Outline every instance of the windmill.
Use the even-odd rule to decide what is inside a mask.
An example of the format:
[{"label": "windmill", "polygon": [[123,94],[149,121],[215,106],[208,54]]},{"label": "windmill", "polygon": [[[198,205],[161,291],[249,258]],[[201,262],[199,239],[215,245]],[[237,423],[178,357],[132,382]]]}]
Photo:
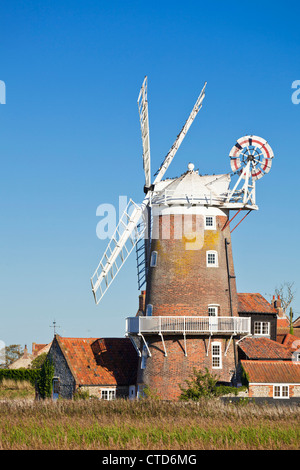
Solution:
[{"label": "windmill", "polygon": [[143,163],[145,174],[145,183],[144,190],[146,194],[144,199],[140,205],[136,204],[131,198],[124,211],[104,254],[97,267],[91,279],[92,290],[96,304],[98,304],[132,251],[147,231],[145,245],[145,263],[147,264],[149,252],[148,251],[150,236],[150,210],[151,200],[155,187],[162,179],[174,157],[197,114],[201,108],[205,95],[206,82],[188,118],[157,172],[151,185],[151,173],[150,150],[147,86],[147,75],[143,82],[138,98],[138,105],[142,135],[143,155]]},{"label": "windmill", "polygon": [[[166,399],[178,397],[178,383],[183,382],[193,370],[206,367],[219,375],[220,381],[230,383],[236,371],[235,342],[251,332],[250,318],[238,316],[238,304],[231,241],[231,233],[241,221],[232,230],[229,223],[242,211],[248,211],[242,220],[253,210],[257,210],[255,189],[256,181],[270,170],[274,154],[267,141],[254,135],[245,136],[237,140],[229,154],[232,172],[219,175],[200,175],[191,162],[188,166],[188,170],[177,178],[162,180],[185,136],[202,105],[205,94],[205,83],[191,113],[155,175],[153,183],[151,177],[149,126],[146,76],[138,98],[143,150],[143,163],[145,175],[145,198],[140,206],[130,200],[91,280],[92,288],[96,303],[100,301],[133,249],[137,248],[138,269],[139,286],[146,282],[145,312],[126,319],[126,334],[131,340],[140,358],[137,378],[138,396],[145,386],[156,390],[160,397]],[[231,189],[230,184],[233,176],[238,179]],[[230,211],[236,214],[230,219]]]}]

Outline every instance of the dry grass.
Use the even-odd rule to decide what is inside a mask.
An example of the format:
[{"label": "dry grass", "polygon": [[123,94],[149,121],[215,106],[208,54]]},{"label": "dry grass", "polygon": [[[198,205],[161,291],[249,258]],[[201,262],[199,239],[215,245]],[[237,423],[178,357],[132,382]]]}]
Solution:
[{"label": "dry grass", "polygon": [[25,399],[23,398],[33,399],[35,396],[35,391],[34,387],[30,382],[23,380],[18,381],[10,379],[3,378],[0,383],[0,399]]},{"label": "dry grass", "polygon": [[250,403],[246,405],[225,404],[218,400],[208,400],[198,403],[187,404],[162,402],[149,400],[136,402],[117,400],[113,402],[103,402],[97,400],[81,401],[60,401],[18,402],[9,401],[0,403],[0,449],[68,449],[181,450],[226,449],[298,449],[300,440],[300,407],[261,406]]}]

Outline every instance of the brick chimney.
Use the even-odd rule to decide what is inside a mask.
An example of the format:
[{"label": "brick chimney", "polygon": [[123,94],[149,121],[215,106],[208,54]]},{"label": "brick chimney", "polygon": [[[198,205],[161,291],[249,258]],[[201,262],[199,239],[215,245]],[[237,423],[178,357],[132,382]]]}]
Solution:
[{"label": "brick chimney", "polygon": [[145,311],[145,304],[146,292],[144,289],[139,296],[139,307],[137,315],[144,315]]},{"label": "brick chimney", "polygon": [[28,358],[28,352],[27,345],[25,345],[24,349],[23,358]]},{"label": "brick chimney", "polygon": [[283,318],[284,316],[282,305],[280,297],[280,295],[277,296],[277,300],[275,297],[275,295],[273,295],[272,306],[276,309],[277,313],[277,317],[279,318]]}]

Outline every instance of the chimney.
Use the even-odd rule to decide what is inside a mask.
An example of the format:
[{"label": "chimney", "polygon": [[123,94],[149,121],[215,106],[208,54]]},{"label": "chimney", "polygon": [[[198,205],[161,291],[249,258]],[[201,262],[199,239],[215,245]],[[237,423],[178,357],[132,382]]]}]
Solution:
[{"label": "chimney", "polygon": [[145,311],[145,304],[146,292],[144,289],[139,296],[139,304],[138,315],[144,315]]},{"label": "chimney", "polygon": [[24,358],[28,358],[28,354],[27,345],[25,345],[24,350],[23,356]]},{"label": "chimney", "polygon": [[275,299],[275,295],[273,295],[273,300],[272,302],[273,306],[277,311],[277,316],[278,318],[282,318],[284,317],[282,305],[280,297],[280,295],[277,296],[277,299]]}]

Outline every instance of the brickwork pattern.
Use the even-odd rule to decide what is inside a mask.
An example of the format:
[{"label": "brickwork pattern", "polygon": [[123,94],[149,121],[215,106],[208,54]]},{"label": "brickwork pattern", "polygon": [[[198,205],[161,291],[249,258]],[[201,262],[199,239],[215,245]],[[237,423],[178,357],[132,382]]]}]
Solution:
[{"label": "brickwork pattern", "polygon": [[[210,372],[218,377],[219,381],[230,383],[232,377],[235,370],[235,345],[232,340],[225,357],[225,350],[228,344],[229,338],[213,337],[210,344],[208,337],[195,336],[186,338],[186,348],[187,356],[185,356],[185,346],[183,337],[175,336],[164,336],[164,340],[167,356],[165,356],[164,348],[161,340],[159,336],[147,337],[147,342],[152,356],[147,358],[145,369],[139,368],[138,375],[138,383],[143,384],[149,388],[151,392],[158,395],[161,399],[172,400],[177,400],[181,392],[179,385],[185,386],[185,380],[190,378],[194,368],[204,371],[206,367]],[[212,346],[215,341],[221,342],[221,351],[222,369],[216,369],[212,368]]]}]

